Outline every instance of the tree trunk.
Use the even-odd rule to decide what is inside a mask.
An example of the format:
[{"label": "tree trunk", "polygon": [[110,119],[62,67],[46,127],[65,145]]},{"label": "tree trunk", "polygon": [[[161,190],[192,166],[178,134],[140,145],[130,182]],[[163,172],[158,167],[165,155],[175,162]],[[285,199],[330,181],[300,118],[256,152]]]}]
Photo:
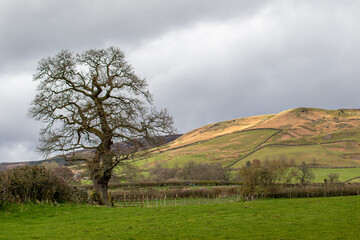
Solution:
[{"label": "tree trunk", "polygon": [[101,205],[105,205],[110,206],[111,204],[111,199],[109,199],[108,192],[108,184],[109,180],[105,181],[94,180],[94,183],[95,191],[98,195],[99,199],[99,204]]},{"label": "tree trunk", "polygon": [[109,150],[105,152],[103,151],[98,150],[95,154],[95,156],[89,167],[92,171],[91,176],[93,180],[95,189],[95,191],[98,195],[99,199],[98,198],[100,206],[101,205],[105,205],[110,206],[111,204],[111,200],[109,199],[108,192],[108,185],[111,177],[111,173],[112,171],[111,166],[113,154],[110,150],[110,148],[111,144],[108,144],[107,148],[109,148]]}]

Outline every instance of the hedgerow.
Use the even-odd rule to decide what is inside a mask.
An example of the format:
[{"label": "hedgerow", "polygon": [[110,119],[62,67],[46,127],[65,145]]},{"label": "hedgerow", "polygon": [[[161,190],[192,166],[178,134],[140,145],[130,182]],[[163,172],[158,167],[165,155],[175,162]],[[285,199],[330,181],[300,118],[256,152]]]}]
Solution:
[{"label": "hedgerow", "polygon": [[0,173],[0,207],[6,203],[15,203],[38,202],[48,201],[59,202],[86,202],[88,197],[86,191],[74,186],[72,186],[62,178],[47,169],[43,166],[26,166],[12,169]]}]

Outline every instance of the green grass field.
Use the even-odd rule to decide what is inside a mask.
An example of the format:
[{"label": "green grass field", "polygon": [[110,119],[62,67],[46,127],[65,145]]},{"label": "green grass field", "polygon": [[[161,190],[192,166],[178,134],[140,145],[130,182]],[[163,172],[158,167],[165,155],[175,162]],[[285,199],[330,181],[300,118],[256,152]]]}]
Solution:
[{"label": "green grass field", "polygon": [[[338,173],[339,175],[339,180],[342,182],[352,178],[360,176],[360,168],[312,168],[313,172],[315,175],[314,183],[315,182],[319,182],[319,183],[323,182],[324,178],[326,178],[328,174],[333,173]],[[357,179],[353,181],[356,182],[360,182],[360,179]]]},{"label": "green grass field", "polygon": [[353,150],[346,152],[341,151],[337,151],[336,148],[341,148],[344,143],[340,143],[336,144],[322,145],[298,146],[270,146],[266,147],[243,159],[234,165],[234,167],[239,167],[245,165],[246,161],[251,161],[254,159],[264,160],[265,159],[276,159],[283,155],[289,159],[293,159],[297,164],[301,164],[303,161],[311,165],[315,159],[317,164],[324,166],[333,167],[346,167],[359,166],[359,160],[351,159],[344,159],[341,155],[348,153],[354,153]]},{"label": "green grass field", "polygon": [[135,207],[131,208],[112,208],[83,205],[61,205],[56,207],[47,205],[24,205],[12,207],[6,211],[0,210],[0,239],[353,239],[360,239],[360,196],[346,197],[297,199],[260,200],[249,202],[239,202],[235,203],[191,206],[146,208]]}]

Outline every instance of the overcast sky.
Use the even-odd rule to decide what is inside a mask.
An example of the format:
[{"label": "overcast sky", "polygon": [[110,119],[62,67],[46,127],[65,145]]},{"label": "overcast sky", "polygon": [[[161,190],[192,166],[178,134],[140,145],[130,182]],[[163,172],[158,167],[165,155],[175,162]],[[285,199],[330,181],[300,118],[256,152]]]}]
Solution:
[{"label": "overcast sky", "polygon": [[104,48],[116,46],[123,50],[129,63],[133,65],[136,73],[145,78],[159,108],[167,107],[174,118],[176,127],[181,134],[207,124],[230,119],[278,112],[297,107],[314,107],[330,109],[347,108],[359,108],[360,88],[360,1],[342,0],[278,0],[261,1],[251,0],[130,0],[78,0],[0,0],[0,162],[28,161],[42,159],[36,150],[40,125],[26,116],[29,105],[34,96],[36,85],[31,79],[40,59],[53,55],[63,49],[79,52],[92,48]]}]

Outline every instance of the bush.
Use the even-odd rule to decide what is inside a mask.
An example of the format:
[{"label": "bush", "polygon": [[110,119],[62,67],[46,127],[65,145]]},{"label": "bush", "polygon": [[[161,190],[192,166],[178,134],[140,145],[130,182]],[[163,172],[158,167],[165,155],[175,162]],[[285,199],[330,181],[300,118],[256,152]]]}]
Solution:
[{"label": "bush", "polygon": [[0,207],[1,207],[8,202],[12,202],[13,200],[12,196],[9,194],[8,187],[8,178],[6,173],[2,172],[0,172]]},{"label": "bush", "polygon": [[45,168],[44,166],[27,166],[25,167],[21,167],[9,170],[6,172],[0,173],[1,184],[0,185],[0,204],[4,204],[5,202],[16,203],[23,203],[31,201],[34,202],[50,201],[59,202],[84,202],[88,199],[86,191],[70,185],[66,181]]},{"label": "bush", "polygon": [[52,169],[50,169],[51,172],[59,178],[63,179],[64,180],[69,183],[76,183],[75,179],[74,178],[74,173],[67,167],[61,166],[63,167],[56,167]]}]

